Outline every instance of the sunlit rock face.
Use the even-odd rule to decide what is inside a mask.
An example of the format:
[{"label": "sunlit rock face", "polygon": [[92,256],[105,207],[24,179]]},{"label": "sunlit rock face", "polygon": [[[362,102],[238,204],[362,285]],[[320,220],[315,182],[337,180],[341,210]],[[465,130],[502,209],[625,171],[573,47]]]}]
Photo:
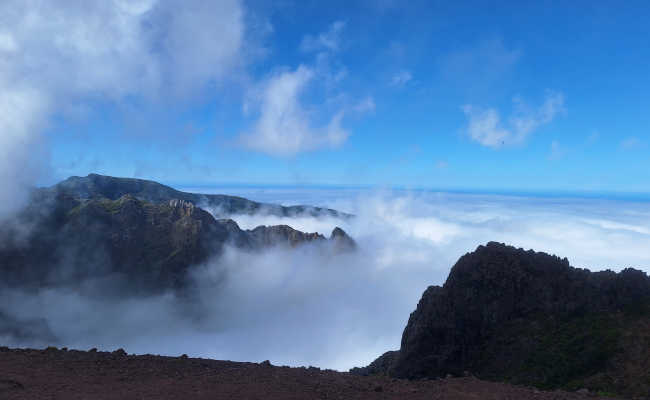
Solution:
[{"label": "sunlit rock face", "polygon": [[566,259],[491,242],[460,258],[443,286],[430,286],[423,294],[404,331],[399,352],[389,352],[364,369],[356,370],[360,373],[387,373],[392,376],[408,378],[435,377],[471,373],[489,379],[507,380],[544,387],[569,387],[578,386],[624,393],[635,393],[648,387],[648,371],[641,361],[650,359],[650,347],[637,345],[649,339],[650,279],[645,273],[631,268],[615,273],[611,271],[595,272],[571,267]]}]

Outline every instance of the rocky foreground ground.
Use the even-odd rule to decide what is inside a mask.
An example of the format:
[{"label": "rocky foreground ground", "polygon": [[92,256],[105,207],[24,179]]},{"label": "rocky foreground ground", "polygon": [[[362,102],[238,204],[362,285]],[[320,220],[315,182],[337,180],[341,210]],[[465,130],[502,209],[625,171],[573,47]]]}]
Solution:
[{"label": "rocky foreground ground", "polygon": [[147,355],[129,355],[121,350],[113,352],[79,351],[50,348],[43,350],[0,348],[0,399],[220,399],[448,399],[452,400],[479,399],[586,399],[596,395],[582,392],[543,392],[536,389],[483,381],[469,377],[411,381],[378,376],[367,377],[316,368],[294,368],[273,366],[268,363],[246,363],[182,357],[167,357]]}]

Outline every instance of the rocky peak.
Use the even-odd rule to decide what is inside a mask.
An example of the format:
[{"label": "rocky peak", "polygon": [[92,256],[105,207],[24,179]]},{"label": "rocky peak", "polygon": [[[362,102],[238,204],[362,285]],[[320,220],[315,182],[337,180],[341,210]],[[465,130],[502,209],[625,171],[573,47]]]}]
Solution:
[{"label": "rocky peak", "polygon": [[535,385],[546,388],[581,386],[599,390],[633,394],[650,390],[650,372],[642,360],[650,360],[650,348],[641,344],[650,340],[650,277],[641,271],[629,268],[617,273],[611,271],[591,272],[585,269],[573,268],[565,258],[490,242],[461,257],[453,267],[444,286],[431,286],[425,290],[403,333],[400,351],[387,353],[366,368],[358,369],[356,373],[384,373],[404,378],[439,377],[447,374],[460,375],[469,372],[480,377]]},{"label": "rocky peak", "polygon": [[356,248],[356,243],[343,229],[339,227],[335,227],[332,232],[329,240],[334,243],[337,248],[341,250],[350,250]]},{"label": "rocky peak", "polygon": [[345,238],[349,237],[345,231],[341,228],[337,226],[333,230],[330,237],[332,239]]}]

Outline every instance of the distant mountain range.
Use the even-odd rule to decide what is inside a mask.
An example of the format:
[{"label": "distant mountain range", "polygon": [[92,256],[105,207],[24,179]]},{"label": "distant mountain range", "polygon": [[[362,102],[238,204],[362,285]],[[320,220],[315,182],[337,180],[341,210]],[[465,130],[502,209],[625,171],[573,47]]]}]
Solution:
[{"label": "distant mountain range", "polygon": [[316,217],[332,217],[346,219],[352,215],[331,209],[310,206],[306,205],[284,206],[273,204],[256,202],[241,197],[217,194],[202,194],[182,192],[153,181],[130,178],[122,178],[92,174],[85,177],[71,177],[51,187],[38,189],[36,194],[48,197],[59,195],[64,195],[81,200],[95,199],[102,198],[112,200],[116,200],[125,195],[130,195],[139,200],[156,204],[175,199],[191,203],[204,209],[208,208],[217,217],[223,218],[237,214],[263,214],[290,217],[300,215],[306,215]]},{"label": "distant mountain range", "polygon": [[617,273],[611,271],[595,272],[571,267],[566,259],[491,242],[460,258],[443,286],[431,286],[424,292],[403,333],[400,350],[385,353],[367,367],[352,369],[357,374],[386,374],[394,377],[414,379],[443,377],[449,374],[459,376],[471,374],[480,378],[536,386],[542,388],[588,389],[593,392],[612,393],[638,398],[650,398],[650,277],[641,271],[629,268]]},{"label": "distant mountain range", "polygon": [[36,189],[29,203],[17,217],[0,228],[0,279],[4,284],[15,287],[22,286],[74,285],[87,279],[104,279],[108,282],[121,277],[119,289],[128,293],[147,293],[170,289],[183,289],[188,283],[188,274],[192,266],[203,263],[220,254],[226,244],[247,251],[254,251],[271,246],[293,247],[310,242],[324,243],[334,251],[346,251],[355,248],[355,242],[340,228],[335,228],[329,240],[319,233],[303,233],[286,225],[274,226],[260,226],[251,230],[242,230],[233,219],[217,218],[199,206],[207,206],[220,217],[258,213],[285,216],[304,215],[345,219],[352,216],[335,210],[306,206],[282,206],[255,202],[244,198],[224,195],[205,195],[181,192],[155,182],[137,179],[119,178],[92,174],[85,177],[72,177],[51,187]]}]

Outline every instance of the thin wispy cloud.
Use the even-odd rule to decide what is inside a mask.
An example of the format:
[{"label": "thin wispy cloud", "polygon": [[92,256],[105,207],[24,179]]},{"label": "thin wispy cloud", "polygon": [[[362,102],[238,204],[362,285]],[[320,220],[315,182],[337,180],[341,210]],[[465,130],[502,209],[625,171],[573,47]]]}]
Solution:
[{"label": "thin wispy cloud", "polygon": [[342,21],[336,21],[332,23],[327,31],[315,36],[309,35],[304,36],[301,42],[300,47],[301,50],[306,52],[317,51],[330,51],[334,52],[339,50],[341,41],[341,35],[346,23]]},{"label": "thin wispy cloud", "polygon": [[564,157],[566,153],[566,149],[562,146],[561,146],[559,142],[555,140],[554,139],[551,143],[549,157],[550,160],[558,160]]},{"label": "thin wispy cloud", "polygon": [[375,111],[376,105],[373,97],[371,96],[367,96],[367,97],[363,99],[353,107],[353,110],[359,114],[363,114],[370,113]]},{"label": "thin wispy cloud", "polygon": [[601,136],[599,132],[593,132],[588,136],[586,141],[587,145],[591,145],[596,143],[600,138],[600,136]]},{"label": "thin wispy cloud", "polygon": [[629,137],[623,140],[622,140],[620,144],[620,148],[624,150],[633,150],[638,149],[645,146],[644,145],[644,144],[639,138],[635,137]]},{"label": "thin wispy cloud", "polygon": [[437,162],[436,160],[435,167],[438,169],[445,169],[449,167],[449,163],[446,161],[442,160],[438,160]]},{"label": "thin wispy cloud", "polygon": [[411,72],[406,70],[402,70],[393,75],[390,81],[390,85],[393,86],[398,87],[402,87],[412,80],[412,76]]},{"label": "thin wispy cloud", "polygon": [[533,133],[542,126],[550,123],[557,116],[566,112],[563,93],[558,92],[548,92],[543,103],[538,108],[531,108],[520,98],[513,99],[514,111],[504,124],[501,119],[499,111],[493,108],[484,109],[470,104],[465,105],[461,107],[467,119],[466,134],[473,140],[484,146],[496,149],[505,146],[522,144]]}]

